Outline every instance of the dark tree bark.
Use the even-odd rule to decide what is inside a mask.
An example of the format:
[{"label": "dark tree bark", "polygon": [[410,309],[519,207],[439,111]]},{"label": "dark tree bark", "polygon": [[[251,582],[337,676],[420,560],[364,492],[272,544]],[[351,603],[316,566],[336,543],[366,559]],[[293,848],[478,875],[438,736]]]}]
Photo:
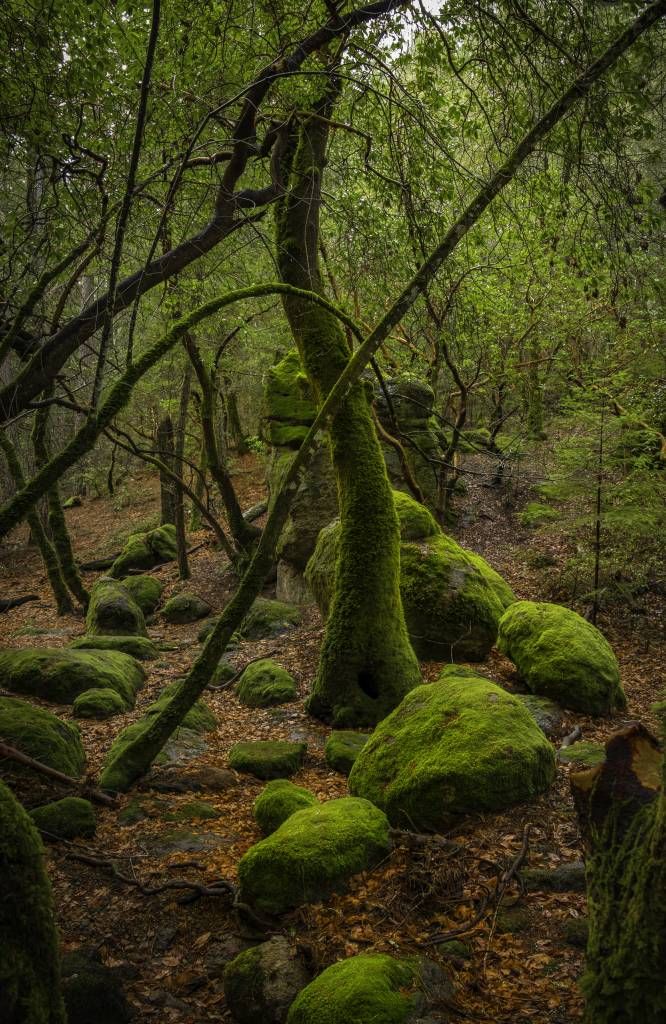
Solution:
[{"label": "dark tree bark", "polygon": [[[159,423],[156,434],[156,443],[159,459],[175,472],[174,459],[174,427],[170,416],[166,415]],[[171,524],[175,525],[175,484],[172,478],[163,471],[160,471],[160,525]]]},{"label": "dark tree bark", "polygon": [[[188,361],[183,379],[180,398],[178,418],[175,437],[175,462],[180,476],[184,476],[184,465],[183,461],[188,410],[191,386],[192,368]],[[181,580],[188,579],[190,575],[187,553],[187,545],[183,499],[184,495],[183,488],[177,483],[175,489],[175,518],[178,568]]]}]

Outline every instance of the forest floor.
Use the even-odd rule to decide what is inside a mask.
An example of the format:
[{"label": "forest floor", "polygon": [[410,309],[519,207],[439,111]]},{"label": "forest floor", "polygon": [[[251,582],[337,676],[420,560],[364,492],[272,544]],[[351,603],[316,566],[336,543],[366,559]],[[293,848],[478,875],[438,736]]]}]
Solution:
[{"label": "forest floor", "polygon": [[[346,893],[284,915],[279,927],[320,969],[343,957],[370,950],[398,953],[424,952],[450,967],[456,985],[456,1007],[440,1019],[567,1024],[580,1019],[582,1006],[578,983],[583,967],[583,950],[569,941],[571,921],[585,917],[584,894],[524,893],[513,879],[498,909],[490,899],[485,913],[460,939],[465,945],[452,960],[427,942],[430,936],[472,923],[500,873],[515,861],[529,825],[528,866],[554,867],[581,859],[582,849],[568,783],[569,766],[559,765],[556,783],[546,796],[500,815],[469,816],[450,835],[446,853],[404,840],[377,870],[353,879]],[[97,807],[97,835],[90,844],[50,844],[47,855],[64,949],[95,947],[107,965],[119,968],[138,1020],[202,1024],[230,1019],[224,1005],[222,973],[225,963],[246,945],[226,898],[204,897],[183,905],[172,890],[148,897],[96,866],[80,863],[70,855],[83,848],[101,858],[112,858],[123,872],[150,886],[179,877],[202,883],[218,878],[234,881],[239,858],[260,837],[251,808],[264,783],[239,774],[222,791],[202,794],[218,816],[211,820],[186,820],[191,796],[140,790],[121,798],[121,808],[138,799],[149,816],[121,827],[117,810]],[[301,626],[270,640],[241,643],[228,657],[236,667],[269,652],[296,677],[301,700],[265,711],[245,708],[230,691],[206,694],[219,724],[206,738],[206,749],[188,766],[226,768],[229,748],[240,739],[306,739],[307,761],[293,780],[325,800],[346,794],[346,779],[327,768],[323,751],[329,729],[305,715],[302,702],[315,670],[323,628],[317,611],[309,608]],[[480,475],[471,477],[456,538],[488,559],[521,598],[549,599],[571,542],[564,534],[547,543],[554,565],[533,569],[528,552],[545,550],[541,536],[520,526],[515,514],[527,497],[517,485],[492,490],[479,460],[468,460]],[[604,720],[589,720],[569,712],[562,726],[562,737],[580,724],[585,739],[601,739],[631,719],[656,724],[649,707],[661,695],[658,674],[666,653],[664,602],[653,598],[634,613],[619,605],[603,611],[599,624],[618,653],[629,711]],[[35,592],[41,600],[10,611],[0,622],[4,646],[63,646],[84,630],[81,617],[57,617],[38,558],[20,529],[0,553],[0,581],[3,597]],[[129,483],[130,504],[120,508],[118,498],[88,500],[66,513],[77,555],[83,562],[117,549],[131,529],[156,522],[159,492],[152,477],[139,477]],[[161,661],[147,663],[148,677],[133,712],[102,722],[80,722],[91,775],[95,775],[116,732],[141,715],[167,682],[186,673],[196,654],[198,625],[168,625],[159,620],[148,632],[157,643],[170,643]],[[192,579],[181,585],[173,562],[156,570],[167,596],[184,588],[196,592],[219,611],[233,589],[234,579],[223,557],[207,542],[191,555]],[[236,481],[244,508],[263,496],[263,465],[252,455],[237,465]],[[510,689],[518,688],[511,663],[494,651],[488,662],[475,668]],[[32,782],[29,797],[33,805],[58,795]],[[180,853],[172,847],[184,831],[196,841]],[[424,678],[434,679],[441,665],[424,664]],[[208,539],[205,532],[191,536],[193,548]],[[66,719],[72,708],[49,706]]]}]

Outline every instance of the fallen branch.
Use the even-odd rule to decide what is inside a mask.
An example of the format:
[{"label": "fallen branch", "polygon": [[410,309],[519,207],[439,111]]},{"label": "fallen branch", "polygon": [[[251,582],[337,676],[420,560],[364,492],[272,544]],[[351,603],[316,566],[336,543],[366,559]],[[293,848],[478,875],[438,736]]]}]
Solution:
[{"label": "fallen branch", "polygon": [[22,605],[25,603],[40,599],[38,595],[30,594],[32,595],[25,595],[20,597],[0,600],[0,613],[4,613],[11,609]]},{"label": "fallen branch", "polygon": [[81,782],[26,755],[19,750],[5,743],[0,740],[0,758],[6,758],[24,765],[45,776],[77,790],[85,797],[94,802],[110,807],[117,808],[118,804],[117,800],[85,781]]}]

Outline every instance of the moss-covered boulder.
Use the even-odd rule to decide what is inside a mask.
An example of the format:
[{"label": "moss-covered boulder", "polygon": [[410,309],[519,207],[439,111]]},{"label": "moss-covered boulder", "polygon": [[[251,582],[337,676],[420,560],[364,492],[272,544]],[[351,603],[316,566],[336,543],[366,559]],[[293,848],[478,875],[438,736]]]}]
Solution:
[{"label": "moss-covered boulder", "polygon": [[67,1024],[127,1024],[135,1018],[124,992],[119,969],[105,966],[95,948],[82,948],[65,953],[62,962],[62,986],[67,1016]]},{"label": "moss-covered boulder", "polygon": [[269,782],[255,802],[253,808],[254,817],[264,835],[268,835],[275,831],[289,817],[295,812],[318,803],[317,799],[309,790],[295,785],[287,779],[276,779]]},{"label": "moss-covered boulder", "polygon": [[286,670],[270,659],[260,659],[248,665],[236,686],[236,693],[241,703],[250,707],[267,707],[282,704],[296,699],[297,695],[296,683],[293,678]]},{"label": "moss-covered boulder", "polygon": [[166,602],[162,610],[162,616],[168,622],[174,624],[185,624],[194,622],[209,615],[212,607],[204,600],[192,593],[184,592],[172,597]]},{"label": "moss-covered boulder", "polygon": [[261,639],[278,635],[301,623],[301,612],[298,607],[279,601],[260,597],[257,598],[243,621],[240,632],[245,639]]},{"label": "moss-covered boulder", "polygon": [[570,764],[591,768],[602,763],[605,759],[605,744],[598,742],[581,740],[573,743],[568,746],[560,748],[558,752],[558,759],[561,763]]},{"label": "moss-covered boulder", "polygon": [[291,815],[275,832],[248,850],[239,863],[240,900],[257,909],[272,914],[279,914],[308,902],[317,901],[344,886],[350,877],[374,866],[388,854],[391,845],[388,822],[383,812],[364,799],[346,797],[298,811]]},{"label": "moss-covered boulder", "polygon": [[94,810],[90,801],[77,797],[67,797],[38,807],[31,811],[30,815],[36,827],[47,839],[52,838],[73,839],[78,837],[85,838],[91,838],[95,835],[96,825]]},{"label": "moss-covered boulder", "polygon": [[108,688],[89,689],[78,696],[75,700],[72,707],[72,713],[75,718],[104,720],[127,710],[127,706],[119,693]]},{"label": "moss-covered boulder", "polygon": [[224,972],[224,988],[226,1003],[236,1024],[284,1024],[290,1006],[298,994],[310,981],[310,974],[285,936],[276,936],[271,939],[242,952],[228,964]]},{"label": "moss-covered boulder", "polygon": [[134,658],[120,652],[76,650],[51,648],[34,648],[0,652],[0,679],[4,688],[17,693],[27,693],[42,699],[64,704],[72,703],[79,694],[94,688],[109,688],[119,693],[128,707],[133,707],[137,690],[141,687],[145,676],[143,668]]},{"label": "moss-covered boulder", "polygon": [[444,671],[436,683],[415,688],[395,711],[379,724],[354,763],[349,779],[350,792],[368,799],[384,810],[393,824],[407,829],[442,830],[466,813],[496,811],[532,798],[547,789],[556,773],[553,748],[519,700],[490,681],[469,671],[460,674],[454,666]]},{"label": "moss-covered boulder", "polygon": [[110,577],[103,577],[95,582],[90,593],[90,601],[86,615],[86,632],[90,635],[147,636],[144,616],[139,606],[123,585]]},{"label": "moss-covered boulder", "polygon": [[297,350],[292,348],[282,360],[268,370],[264,394],[264,420],[269,441],[274,446],[298,449],[317,413],[317,409],[312,397],[310,385]]},{"label": "moss-covered boulder", "polygon": [[237,771],[252,774],[261,779],[268,779],[286,778],[296,773],[302,764],[308,745],[304,742],[272,741],[251,741],[238,743],[231,748],[229,759],[229,766]]},{"label": "moss-covered boulder", "polygon": [[619,667],[612,649],[599,630],[573,611],[556,604],[521,601],[512,605],[502,617],[499,626],[498,648],[514,662],[523,681],[532,692],[551,698],[563,706],[590,715],[601,715],[626,707],[626,699],[621,685]]},{"label": "moss-covered boulder", "polygon": [[[421,659],[449,660],[453,657],[462,660],[483,660],[495,642],[499,621],[505,610],[515,599],[511,589],[481,556],[466,550],[442,532],[428,510],[405,493],[393,492],[401,527],[401,568],[400,589],[407,628],[413,648]],[[306,578],[323,616],[327,616],[332,597],[339,539],[340,524],[336,521],[321,531],[315,550],[306,569]]]},{"label": "moss-covered boulder", "polygon": [[155,529],[140,533],[133,534],[129,537],[123,550],[113,564],[110,570],[110,575],[117,579],[127,576],[132,570],[146,570],[166,562],[174,560],[177,556],[176,535],[175,527],[171,524],[166,524]]},{"label": "moss-covered boulder", "polygon": [[[182,720],[181,726],[199,733],[211,731],[216,728],[217,721],[214,713],[204,700],[198,699]],[[165,687],[155,702],[149,706],[145,713],[147,717],[158,714],[170,700],[180,687],[181,682],[176,680]]]},{"label": "moss-covered boulder", "polygon": [[211,685],[218,687],[229,683],[237,675],[239,670],[226,659],[222,659],[215,668],[211,681]]},{"label": "moss-covered boulder", "polygon": [[145,616],[153,614],[158,607],[164,587],[163,583],[153,575],[137,575],[123,578],[121,583],[141,609]]},{"label": "moss-covered boulder", "polygon": [[335,770],[345,775],[349,774],[356,759],[370,737],[370,734],[343,730],[332,732],[325,746],[325,757],[328,764]]},{"label": "moss-covered boulder", "polygon": [[432,1021],[449,1019],[440,1015],[428,1016],[430,1009],[443,1009],[451,1000],[453,993],[451,984],[445,972],[433,962],[420,957],[397,958],[381,953],[365,953],[337,962],[325,970],[298,995],[291,1007],[287,1019],[287,1024],[408,1024],[417,1020]]},{"label": "moss-covered boulder", "polygon": [[66,1018],[60,992],[60,977],[57,934],[50,884],[44,867],[43,848],[40,838],[30,818],[4,783],[0,781],[0,875],[2,890],[0,903],[0,1016],[5,1024],[65,1024]]},{"label": "moss-covered boulder", "polygon": [[69,644],[69,649],[80,650],[86,650],[119,651],[139,660],[151,660],[159,657],[159,651],[155,644],[147,637],[143,636],[101,635],[86,635],[77,638]]},{"label": "moss-covered boulder", "polygon": [[[74,778],[80,777],[85,769],[86,759],[78,727],[72,723],[66,722],[44,709],[15,698],[0,697],[0,735],[6,743],[17,748],[24,754]],[[19,767],[12,763],[12,771]]]}]

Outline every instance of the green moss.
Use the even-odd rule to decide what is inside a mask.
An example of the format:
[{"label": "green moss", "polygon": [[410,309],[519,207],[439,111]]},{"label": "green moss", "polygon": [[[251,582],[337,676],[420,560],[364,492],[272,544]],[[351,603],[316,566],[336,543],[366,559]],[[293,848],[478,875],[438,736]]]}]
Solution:
[{"label": "green moss", "polygon": [[86,635],[76,639],[69,644],[69,649],[84,650],[119,651],[139,660],[151,660],[157,658],[159,654],[158,649],[150,639],[144,636],[100,635]]},{"label": "green moss", "polygon": [[285,936],[275,936],[268,941],[243,951],[224,969],[224,991],[227,1008],[235,1024],[284,1024],[288,1010],[295,997],[312,978],[289,941]]},{"label": "green moss", "polygon": [[214,806],[204,801],[198,800],[191,800],[164,814],[163,816],[164,820],[177,822],[195,820],[211,820],[219,818],[221,814]]},{"label": "green moss", "polygon": [[225,659],[222,659],[217,666],[211,679],[211,684],[215,686],[220,686],[226,684],[237,674],[238,670],[229,662]]},{"label": "green moss", "polygon": [[10,1024],[66,1024],[64,1008],[60,995],[58,943],[50,884],[44,868],[42,843],[30,818],[7,787],[0,780],[0,877],[2,881],[2,898],[0,902],[0,1002],[3,1020]]},{"label": "green moss", "polygon": [[[25,754],[63,773],[75,778],[80,777],[85,769],[86,759],[78,727],[72,723],[66,722],[44,709],[36,707],[15,698],[0,697],[0,734],[6,743],[15,747]],[[12,770],[24,770],[12,763]]]},{"label": "green moss", "polygon": [[240,899],[259,910],[274,914],[323,898],[344,884],[351,876],[374,866],[388,854],[391,844],[386,816],[368,801],[347,797],[295,812],[274,833],[250,849],[239,862]]},{"label": "green moss", "polygon": [[283,778],[293,775],[301,765],[307,749],[307,744],[303,742],[295,743],[284,741],[255,741],[238,743],[231,748],[229,759],[230,767],[241,772],[247,772],[263,779]]},{"label": "green moss", "polygon": [[286,1024],[401,1024],[414,1018],[417,1007],[417,996],[420,986],[420,975],[417,958],[397,959],[386,954],[368,953],[352,957],[334,964],[328,968],[299,994],[290,1009]]},{"label": "green moss", "polygon": [[316,408],[307,376],[304,370],[297,349],[292,349],[285,357],[268,371],[264,395],[265,403],[265,415],[270,443],[277,446],[295,448],[299,447],[316,415]]},{"label": "green moss", "polygon": [[368,799],[385,810],[392,823],[401,827],[440,831],[464,814],[499,810],[532,798],[547,789],[555,775],[555,760],[552,747],[518,699],[486,679],[468,672],[459,674],[446,673],[435,683],[413,690],[393,713],[380,723],[357,758],[349,778],[350,792]]},{"label": "green moss", "polygon": [[525,508],[518,513],[518,518],[522,525],[529,527],[537,527],[542,525],[547,522],[556,520],[561,517],[561,512],[547,505],[540,503],[533,502],[528,504]]},{"label": "green moss", "polygon": [[328,764],[335,770],[345,775],[349,774],[356,759],[370,737],[370,734],[350,731],[336,731],[331,734],[325,746],[325,757]]},{"label": "green moss", "polygon": [[563,706],[586,714],[601,715],[626,706],[626,700],[621,684],[618,664],[611,647],[599,631],[575,612],[555,604],[520,601],[510,607],[499,622],[498,648],[513,661],[521,677],[532,692],[549,697]]},{"label": "green moss", "polygon": [[295,785],[286,779],[276,779],[269,782],[255,802],[253,808],[255,818],[263,834],[268,835],[274,832],[289,817],[294,813],[307,807],[318,803],[317,799],[309,790]]},{"label": "green moss", "polygon": [[152,614],[158,606],[164,587],[163,583],[154,576],[148,575],[127,576],[121,580],[122,585],[130,594],[146,616]]},{"label": "green moss", "polygon": [[105,719],[126,711],[127,707],[121,696],[115,691],[107,688],[89,689],[78,696],[73,703],[72,713],[75,718]]},{"label": "green moss", "polygon": [[143,612],[123,585],[108,577],[102,577],[93,585],[90,595],[90,601],[86,616],[86,632],[90,635],[146,636],[147,634]]},{"label": "green moss", "polygon": [[558,759],[563,763],[568,763],[580,765],[590,768],[595,766],[603,762],[605,758],[605,744],[591,741],[580,741],[561,748],[558,752]]},{"label": "green moss", "polygon": [[393,497],[400,525],[400,531],[401,539],[407,541],[440,535],[441,531],[436,521],[429,510],[413,498],[402,491],[394,490]]},{"label": "green moss", "polygon": [[241,703],[250,707],[268,707],[293,701],[297,695],[296,685],[294,679],[286,670],[270,659],[261,659],[250,664],[243,673],[236,687],[236,693]]},{"label": "green moss", "polygon": [[244,639],[260,639],[277,635],[294,626],[300,624],[302,616],[300,610],[295,606],[279,601],[258,597],[243,621],[240,631]]},{"label": "green moss", "polygon": [[162,610],[162,615],[167,622],[175,624],[181,624],[190,623],[209,615],[211,608],[209,604],[196,595],[189,593],[181,593],[172,597],[167,601]]},{"label": "green moss", "polygon": [[124,577],[132,570],[144,570],[175,559],[177,555],[175,527],[171,524],[167,524],[143,533],[137,533],[130,536],[123,550],[110,569],[110,575],[117,579]]},{"label": "green moss", "polygon": [[31,811],[30,815],[35,825],[47,838],[54,837],[66,839],[83,838],[91,838],[95,835],[96,823],[93,805],[87,800],[76,797],[66,797],[60,800],[38,807]]},{"label": "green moss", "polygon": [[[214,713],[204,701],[200,699],[189,710],[181,722],[181,726],[198,733],[211,731],[217,727],[217,720]],[[160,713],[180,687],[182,682],[176,680],[165,687],[156,701],[148,707],[145,713],[146,717]]]},{"label": "green moss", "polygon": [[128,707],[133,707],[136,693],[144,681],[144,670],[136,660],[125,654],[113,651],[90,651],[48,648],[36,648],[0,652],[0,676],[5,687],[13,692],[30,694],[39,698],[65,704],[70,703],[81,693],[94,688],[110,688],[119,693]]}]

